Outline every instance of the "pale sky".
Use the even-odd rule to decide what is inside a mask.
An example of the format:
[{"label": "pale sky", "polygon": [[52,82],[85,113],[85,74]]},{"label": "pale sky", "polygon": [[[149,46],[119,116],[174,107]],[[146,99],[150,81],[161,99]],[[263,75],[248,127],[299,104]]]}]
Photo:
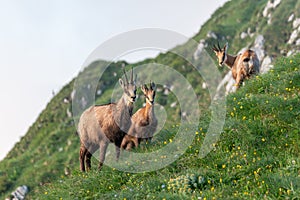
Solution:
[{"label": "pale sky", "polygon": [[[107,1],[95,0],[84,1],[72,0],[53,0],[49,1],[29,0],[0,0],[0,69],[1,73],[0,84],[0,130],[1,134],[0,147],[0,161],[28,129],[34,122],[52,97],[52,91],[56,92],[76,76],[85,60],[95,48],[116,35],[129,31],[142,28],[158,28],[171,30],[190,37],[196,34],[204,22],[209,19],[212,13],[227,0],[218,0],[211,1],[203,0],[189,0],[185,1],[163,0],[154,0],[150,1],[132,0],[121,1],[111,0]],[[150,56],[152,52],[148,54],[138,54],[127,58],[130,63]]]}]

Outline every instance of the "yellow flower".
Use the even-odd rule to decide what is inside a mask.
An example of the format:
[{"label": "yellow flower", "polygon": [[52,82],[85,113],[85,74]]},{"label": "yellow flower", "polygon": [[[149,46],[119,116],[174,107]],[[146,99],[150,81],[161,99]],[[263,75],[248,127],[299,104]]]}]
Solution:
[{"label": "yellow flower", "polygon": [[43,194],[47,195],[49,193],[47,191]]},{"label": "yellow flower", "polygon": [[264,138],[261,139],[263,143],[264,142],[267,140]]},{"label": "yellow flower", "polygon": [[224,165],[223,163],[222,168],[225,169],[226,167],[225,163]]},{"label": "yellow flower", "polygon": [[246,116],[243,116],[242,120],[246,120]]}]

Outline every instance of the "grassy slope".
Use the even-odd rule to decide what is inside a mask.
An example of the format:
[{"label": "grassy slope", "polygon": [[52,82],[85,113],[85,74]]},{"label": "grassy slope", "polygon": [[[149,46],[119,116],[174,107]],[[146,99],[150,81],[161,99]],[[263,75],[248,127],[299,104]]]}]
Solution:
[{"label": "grassy slope", "polygon": [[[38,119],[29,129],[27,133],[8,155],[0,164],[0,199],[8,194],[18,186],[24,184],[29,185],[33,195],[34,190],[37,194],[41,191],[38,186],[46,184],[58,178],[62,175],[65,168],[71,168],[72,171],[78,168],[78,138],[74,135],[75,129],[72,118],[67,117],[66,111],[71,105],[63,103],[63,99],[69,96],[73,88],[74,80],[67,85],[54,97],[41,114]],[[221,38],[225,36],[221,43],[226,39],[230,44],[229,52],[232,53],[238,50],[246,44],[252,44],[254,38],[249,38],[243,41],[237,40],[242,31],[246,31],[248,27],[256,27],[257,31],[264,34],[270,33],[268,37],[266,50],[270,51],[276,55],[280,54],[277,49],[271,50],[274,47],[279,46],[290,47],[278,42],[286,41],[290,35],[282,33],[278,28],[286,25],[286,20],[293,11],[297,14],[299,7],[299,3],[295,4],[291,1],[283,1],[274,14],[279,16],[273,19],[278,24],[275,28],[271,26],[266,26],[266,20],[262,20],[260,15],[267,0],[259,1],[231,1],[227,3],[213,14],[212,18],[203,25],[199,33],[193,38],[197,41],[206,37],[207,31],[212,30]],[[176,69],[188,79],[192,84],[195,91],[199,97],[199,103],[204,109],[209,103],[209,99],[207,91],[201,89],[201,80],[194,76],[194,69],[188,63],[171,53],[160,54],[156,59],[148,59],[144,61],[133,65],[134,66],[153,62],[167,65]],[[116,71],[118,76],[121,74],[120,67],[122,63],[112,63],[99,85],[103,92],[102,97],[97,99],[97,103],[104,103],[108,102],[116,79],[111,74]],[[176,48],[176,50],[187,56],[191,57],[196,49],[189,42]],[[91,76],[97,76],[98,66],[108,65],[108,62],[95,62],[84,71]],[[160,94],[158,97],[157,102],[167,107],[175,100],[173,96],[164,96]],[[172,166],[164,170],[170,170],[169,177],[165,177],[167,182],[171,176],[172,172],[176,172],[174,175],[182,169],[190,168],[192,166],[187,165],[177,164],[176,169]],[[172,120],[177,118],[179,110],[168,109],[168,115]],[[189,160],[184,157],[177,162],[189,163]],[[114,172],[120,177],[128,184],[122,173]],[[253,15],[244,15],[245,9]],[[234,9],[237,11],[230,14],[225,14]],[[208,43],[215,43],[213,39],[208,39]],[[104,169],[103,174],[106,170],[109,175],[112,170]],[[165,131],[172,133],[172,130]],[[140,107],[140,102],[136,107]],[[273,32],[277,34],[270,34]],[[135,177],[138,179],[139,175]]]},{"label": "grassy slope", "polygon": [[[242,88],[236,93],[227,97],[227,114],[225,127],[220,140],[214,145],[216,149],[203,159],[198,158],[198,153],[207,129],[208,123],[205,119],[195,134],[195,138],[193,143],[183,156],[166,168],[153,172],[138,174],[122,172],[106,167],[101,172],[93,171],[89,173],[81,173],[75,170],[71,176],[67,177],[63,176],[57,181],[43,188],[43,195],[39,196],[40,199],[66,199],[70,198],[103,199],[196,199],[200,197],[210,199],[214,198],[227,199],[231,198],[235,199],[292,198],[300,198],[300,113],[299,109],[300,101],[300,54],[294,57],[278,59],[275,67],[270,73],[256,77],[247,82],[246,86]],[[156,145],[164,146],[164,137]],[[199,176],[203,177],[201,185],[198,181]],[[168,134],[175,132],[171,127]]]}]

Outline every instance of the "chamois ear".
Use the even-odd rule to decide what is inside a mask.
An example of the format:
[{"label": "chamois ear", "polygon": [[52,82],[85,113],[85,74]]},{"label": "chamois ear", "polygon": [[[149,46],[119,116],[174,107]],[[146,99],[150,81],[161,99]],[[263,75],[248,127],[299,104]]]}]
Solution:
[{"label": "chamois ear", "polygon": [[141,89],[143,93],[146,93],[148,89],[146,84],[145,84],[141,86]]},{"label": "chamois ear", "polygon": [[228,46],[228,42],[226,42],[223,48],[223,51],[226,52],[227,52]]},{"label": "chamois ear", "polygon": [[135,78],[133,83],[136,84],[137,82],[137,74],[135,74]]},{"label": "chamois ear", "polygon": [[150,88],[153,90],[157,89],[156,88],[156,86],[154,82],[151,82],[150,84]]},{"label": "chamois ear", "polygon": [[120,85],[123,89],[124,87],[124,83],[122,79],[120,77],[119,82]]}]

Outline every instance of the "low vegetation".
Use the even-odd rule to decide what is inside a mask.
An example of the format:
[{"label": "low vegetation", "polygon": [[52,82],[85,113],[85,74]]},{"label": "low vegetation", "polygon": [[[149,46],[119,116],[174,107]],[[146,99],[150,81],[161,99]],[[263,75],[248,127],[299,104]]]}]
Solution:
[{"label": "low vegetation", "polygon": [[[278,59],[275,66],[269,73],[257,76],[248,81],[238,92],[227,97],[227,113],[226,122],[220,140],[214,144],[214,150],[203,159],[199,159],[199,151],[206,133],[209,120],[202,119],[199,128],[195,133],[194,142],[178,160],[163,169],[152,172],[142,173],[128,173],[105,166],[102,171],[93,170],[88,173],[82,173],[73,169],[70,176],[63,175],[56,181],[43,187],[38,195],[39,199],[159,199],[286,199],[295,199],[300,198],[300,115],[299,111],[300,99],[300,54],[293,57]],[[150,151],[172,141],[171,137],[177,130],[175,125],[167,130],[162,131],[160,136],[154,139],[154,146],[150,145],[145,149],[136,151]],[[95,159],[93,163],[97,163]]]}]

